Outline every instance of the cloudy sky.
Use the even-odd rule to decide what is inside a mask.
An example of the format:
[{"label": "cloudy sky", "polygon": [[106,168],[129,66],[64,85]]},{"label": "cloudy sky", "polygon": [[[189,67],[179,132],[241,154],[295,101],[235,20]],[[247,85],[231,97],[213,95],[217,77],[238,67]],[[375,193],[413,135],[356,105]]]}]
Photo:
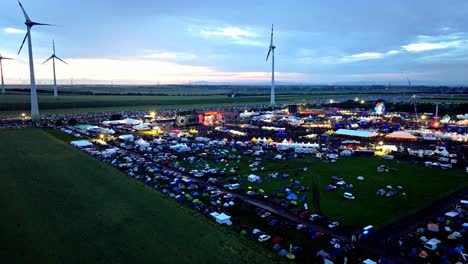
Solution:
[{"label": "cloudy sky", "polygon": [[[277,78],[280,83],[309,83],[313,84],[361,82],[396,83],[404,81],[407,76],[415,82],[433,84],[468,84],[468,0],[361,0],[351,1],[347,0],[233,1],[207,0],[202,1],[182,0],[23,0],[23,4],[33,21],[56,24],[56,27],[34,26],[32,38],[34,50],[36,73],[39,83],[51,83],[51,64],[41,65],[51,54],[52,38],[56,41],[57,55],[69,63],[56,65],[59,82],[68,84],[72,78],[75,83],[139,83],[143,84],[166,83],[182,83],[206,81],[216,83],[248,83],[267,84],[270,78],[271,64],[265,60],[270,38],[271,23],[275,23],[275,53]],[[5,80],[10,83],[24,83],[28,82],[27,46],[20,55],[16,54],[24,36],[24,19],[17,2],[13,0],[1,0],[0,5],[0,53],[4,56],[13,57],[16,61],[4,61]]]}]

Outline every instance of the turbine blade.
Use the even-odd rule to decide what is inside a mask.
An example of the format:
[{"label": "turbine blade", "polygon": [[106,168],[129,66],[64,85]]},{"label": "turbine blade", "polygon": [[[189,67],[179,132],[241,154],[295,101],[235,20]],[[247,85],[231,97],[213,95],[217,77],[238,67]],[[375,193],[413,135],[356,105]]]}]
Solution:
[{"label": "turbine blade", "polygon": [[34,25],[49,26],[55,26],[57,25],[51,24],[42,23],[32,22],[33,27]]},{"label": "turbine blade", "polygon": [[13,60],[13,58],[1,57],[0,56],[0,60],[5,60],[3,59],[8,60]]},{"label": "turbine blade", "polygon": [[18,1],[18,2],[21,8],[23,13],[26,20],[26,21],[30,21],[30,19],[23,6],[19,0]]},{"label": "turbine blade", "polygon": [[55,43],[53,39],[53,53],[55,56]]},{"label": "turbine blade", "polygon": [[28,37],[29,33],[28,31],[25,36],[18,52],[19,55],[25,42]]},{"label": "turbine blade", "polygon": [[44,64],[54,57],[53,54],[52,56],[47,59],[47,60],[42,63],[43,64]]},{"label": "turbine blade", "polygon": [[60,58],[56,56],[55,57],[55,58],[66,64],[69,64]]},{"label": "turbine blade", "polygon": [[272,27],[271,38],[270,47],[273,46],[273,25],[272,23]]},{"label": "turbine blade", "polygon": [[266,61],[268,61],[269,56],[272,49],[271,47],[271,45],[267,54]]}]

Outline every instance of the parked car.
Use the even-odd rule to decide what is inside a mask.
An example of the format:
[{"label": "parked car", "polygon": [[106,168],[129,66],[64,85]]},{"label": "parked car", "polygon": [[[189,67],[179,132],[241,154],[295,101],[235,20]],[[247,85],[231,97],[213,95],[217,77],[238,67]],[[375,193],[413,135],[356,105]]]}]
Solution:
[{"label": "parked car", "polygon": [[348,192],[345,192],[343,195],[343,197],[350,200],[354,200],[355,198],[356,197],[352,194]]},{"label": "parked car", "polygon": [[335,221],[336,222],[330,222],[332,223],[328,224],[328,227],[332,229],[337,227],[341,224],[340,223]]},{"label": "parked car", "polygon": [[271,215],[271,213],[267,211],[266,211],[260,215],[261,218],[265,218]]},{"label": "parked car", "polygon": [[261,235],[258,237],[258,241],[260,242],[264,242],[269,240],[270,238],[270,236],[268,235]]},{"label": "parked car", "polygon": [[313,214],[309,216],[309,220],[313,222],[317,222],[322,219],[323,219],[323,216],[317,214]]}]

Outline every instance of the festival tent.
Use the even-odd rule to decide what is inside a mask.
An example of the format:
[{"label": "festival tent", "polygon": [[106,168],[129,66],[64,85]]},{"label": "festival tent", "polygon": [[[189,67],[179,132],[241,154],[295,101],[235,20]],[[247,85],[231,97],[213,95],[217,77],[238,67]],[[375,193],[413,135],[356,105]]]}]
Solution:
[{"label": "festival tent", "polygon": [[356,137],[367,138],[374,137],[378,136],[378,134],[374,132],[363,130],[354,130],[342,129],[338,129],[335,133],[335,135],[347,136]]},{"label": "festival tent", "polygon": [[137,125],[143,122],[140,120],[138,120],[130,118],[127,118],[121,121],[123,121],[123,124],[133,125]]},{"label": "festival tent", "polygon": [[133,129],[141,131],[144,130],[148,130],[151,128],[149,127],[145,124],[143,123],[141,123],[132,127]]},{"label": "festival tent", "polygon": [[69,143],[75,147],[81,148],[90,146],[94,145],[92,143],[86,140],[81,140],[77,141],[72,141]]},{"label": "festival tent", "polygon": [[404,131],[396,131],[387,135],[386,138],[393,139],[397,139],[412,140],[416,140],[417,138],[417,137],[413,135],[408,132]]}]

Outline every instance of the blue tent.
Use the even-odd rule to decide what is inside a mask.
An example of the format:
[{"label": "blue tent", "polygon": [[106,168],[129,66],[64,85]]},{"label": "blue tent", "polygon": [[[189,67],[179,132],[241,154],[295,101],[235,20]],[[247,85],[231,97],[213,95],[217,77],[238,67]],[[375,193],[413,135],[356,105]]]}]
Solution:
[{"label": "blue tent", "polygon": [[282,249],[278,252],[278,256],[281,256],[282,257],[288,254],[288,251],[284,250],[286,249]]},{"label": "blue tent", "polygon": [[272,246],[273,250],[277,251],[281,249],[281,247],[277,242],[274,246],[273,244],[273,248]]},{"label": "blue tent", "polygon": [[287,199],[290,200],[297,200],[298,198],[296,194],[290,193],[287,195]]},{"label": "blue tent", "polygon": [[198,192],[194,192],[193,195],[194,196],[198,196],[200,194]]}]

